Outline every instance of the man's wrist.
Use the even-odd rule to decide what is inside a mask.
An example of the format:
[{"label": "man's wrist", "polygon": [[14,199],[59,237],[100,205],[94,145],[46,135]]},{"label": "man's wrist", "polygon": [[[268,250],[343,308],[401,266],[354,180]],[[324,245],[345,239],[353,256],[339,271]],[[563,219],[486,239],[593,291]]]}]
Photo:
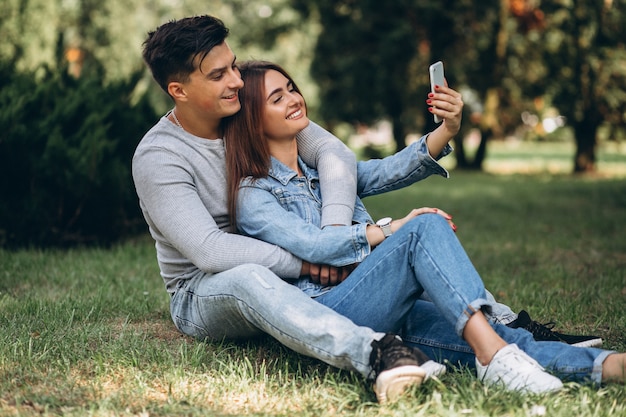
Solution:
[{"label": "man's wrist", "polygon": [[301,270],[300,276],[306,276],[310,275],[310,263],[306,261],[302,261]]}]

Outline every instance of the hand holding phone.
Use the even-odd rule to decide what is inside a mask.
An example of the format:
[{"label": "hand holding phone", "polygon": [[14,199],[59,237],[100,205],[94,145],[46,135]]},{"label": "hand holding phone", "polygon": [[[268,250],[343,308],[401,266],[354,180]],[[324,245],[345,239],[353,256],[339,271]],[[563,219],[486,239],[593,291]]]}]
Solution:
[{"label": "hand holding phone", "polygon": [[[430,78],[431,92],[435,93],[435,85],[444,86],[444,69],[442,61],[439,61],[429,66],[429,70]],[[434,115],[434,119],[435,123],[441,123],[443,119],[437,115]]]}]

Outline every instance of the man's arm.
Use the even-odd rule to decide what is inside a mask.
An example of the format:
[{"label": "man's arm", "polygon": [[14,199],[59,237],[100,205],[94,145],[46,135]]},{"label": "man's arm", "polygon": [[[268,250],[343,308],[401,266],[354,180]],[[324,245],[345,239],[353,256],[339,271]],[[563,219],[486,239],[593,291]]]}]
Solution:
[{"label": "man's arm", "polygon": [[351,225],[356,197],[357,184],[356,165],[356,158],[353,152],[340,140],[313,122],[310,122],[308,127],[303,130],[297,137],[299,154],[306,164],[318,170],[323,201],[321,227],[332,225]]},{"label": "man's arm", "polygon": [[[188,273],[189,263],[206,272],[214,273],[226,270],[245,263],[253,263],[265,266],[283,278],[299,277],[302,265],[299,259],[279,247],[254,239],[236,234],[225,232],[219,228],[208,204],[224,199],[218,187],[203,201],[198,193],[197,184],[186,161],[172,152],[156,147],[147,147],[136,152],[133,162],[133,177],[144,215],[156,242],[160,265],[164,269],[161,273],[174,276]],[[215,167],[215,172],[203,172],[209,179],[219,178],[219,168],[207,164],[203,171],[209,171]],[[214,184],[220,181],[209,181]]]}]

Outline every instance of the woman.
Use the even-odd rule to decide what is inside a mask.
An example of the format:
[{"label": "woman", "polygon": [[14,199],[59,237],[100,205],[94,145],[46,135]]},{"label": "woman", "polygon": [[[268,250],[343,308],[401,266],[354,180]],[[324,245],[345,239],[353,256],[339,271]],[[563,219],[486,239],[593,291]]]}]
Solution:
[{"label": "woman", "polygon": [[[293,283],[321,303],[346,316],[357,324],[382,332],[400,333],[405,342],[412,343],[432,357],[466,365],[475,365],[480,379],[487,383],[502,384],[508,389],[539,393],[559,390],[562,386],[561,380],[545,372],[542,366],[564,379],[603,381],[624,381],[626,355],[600,349],[571,347],[558,342],[535,342],[529,332],[487,322],[485,315],[492,305],[486,299],[484,285],[454,233],[454,226],[448,214],[435,208],[414,209],[402,219],[385,219],[375,226],[359,199],[355,208],[354,225],[320,228],[319,221],[322,203],[315,170],[307,166],[298,157],[295,135],[308,125],[305,102],[292,78],[279,66],[264,62],[249,62],[239,66],[247,87],[240,95],[242,111],[226,121],[225,136],[229,182],[230,212],[241,232],[280,246],[306,261],[350,268],[358,264],[344,281],[333,287],[323,287],[304,278]],[[445,172],[432,157],[439,157],[449,152],[448,142],[459,130],[462,105],[461,95],[449,88],[439,85],[435,93],[428,96],[429,110],[445,120],[436,130],[392,157],[360,163],[358,196],[363,197],[402,187],[432,174]],[[401,164],[420,158],[420,167],[407,176]],[[419,299],[425,291],[433,302]]]}]

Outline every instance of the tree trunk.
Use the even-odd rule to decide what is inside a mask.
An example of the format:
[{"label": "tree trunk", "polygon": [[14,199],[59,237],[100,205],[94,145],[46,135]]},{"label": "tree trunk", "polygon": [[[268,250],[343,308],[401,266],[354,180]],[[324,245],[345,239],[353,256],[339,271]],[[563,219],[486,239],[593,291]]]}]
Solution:
[{"label": "tree trunk", "polygon": [[393,138],[396,145],[396,152],[400,151],[406,147],[406,128],[403,122],[401,116],[394,116],[392,122]]},{"label": "tree trunk", "polygon": [[482,170],[483,164],[487,154],[487,145],[494,133],[489,129],[481,129],[480,132],[481,137],[479,145],[473,158],[471,159],[467,156],[464,145],[464,134],[459,134],[454,140],[454,152],[456,159],[456,168],[466,170]]},{"label": "tree trunk", "polygon": [[478,170],[482,170],[483,163],[486,158],[487,150],[487,144],[493,135],[493,129],[481,129],[481,139],[474,158],[472,165],[472,169]]},{"label": "tree trunk", "polygon": [[576,143],[576,151],[574,161],[574,173],[585,173],[594,172],[596,169],[596,137],[599,123],[588,120],[583,120],[574,124],[574,132]]}]

